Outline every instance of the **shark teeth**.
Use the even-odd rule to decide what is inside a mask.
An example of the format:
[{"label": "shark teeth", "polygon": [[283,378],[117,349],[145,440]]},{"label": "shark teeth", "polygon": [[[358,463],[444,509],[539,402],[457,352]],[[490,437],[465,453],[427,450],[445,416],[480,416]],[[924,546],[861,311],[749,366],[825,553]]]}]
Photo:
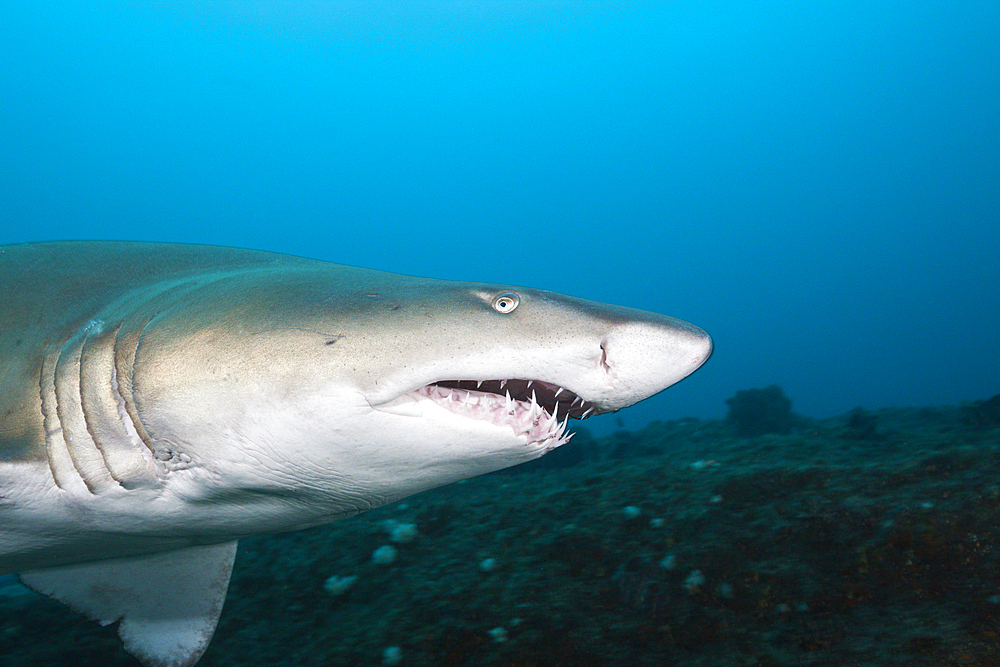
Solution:
[{"label": "shark teeth", "polygon": [[536,404],[550,414],[557,412],[575,419],[580,419],[603,411],[597,406],[585,400],[570,390],[555,384],[538,380],[512,379],[500,380],[447,380],[435,382],[431,386],[465,390],[479,393],[496,394],[501,400],[509,394],[512,401]]},{"label": "shark teeth", "polygon": [[450,411],[472,418],[490,422],[500,426],[509,426],[516,435],[524,437],[528,445],[540,446],[548,451],[569,441],[573,434],[566,432],[570,415],[568,407],[563,407],[564,417],[561,423],[558,418],[560,410],[558,401],[551,408],[540,403],[534,390],[529,399],[515,399],[506,387],[503,394],[434,384],[419,388],[415,393],[426,397]]}]

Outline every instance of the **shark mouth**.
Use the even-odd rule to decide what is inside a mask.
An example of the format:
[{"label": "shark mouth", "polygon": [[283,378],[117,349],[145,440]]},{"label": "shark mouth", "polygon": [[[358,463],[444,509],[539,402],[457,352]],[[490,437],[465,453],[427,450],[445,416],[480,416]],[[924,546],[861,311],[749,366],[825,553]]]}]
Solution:
[{"label": "shark mouth", "polygon": [[515,379],[478,381],[462,380],[438,381],[415,391],[453,412],[499,425],[510,426],[517,435],[525,436],[529,444],[541,444],[548,450],[567,443],[574,434],[565,432],[569,418],[584,419],[598,412],[598,407],[570,391],[548,382]]}]

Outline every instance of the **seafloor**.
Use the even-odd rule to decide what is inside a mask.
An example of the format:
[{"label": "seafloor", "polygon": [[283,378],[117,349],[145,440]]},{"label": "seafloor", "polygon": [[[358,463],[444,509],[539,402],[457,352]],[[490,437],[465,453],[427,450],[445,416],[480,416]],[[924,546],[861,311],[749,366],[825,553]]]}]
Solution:
[{"label": "seafloor", "polygon": [[[960,407],[884,410],[821,420],[800,419],[789,434],[739,438],[727,421],[680,420],[594,440],[584,433],[548,461],[454,485],[320,529],[242,541],[228,598],[216,636],[199,666],[344,665],[583,667],[587,666],[1000,665],[1000,422],[974,404]],[[0,662],[7,667],[73,665],[138,665],[121,650],[113,627],[101,628],[48,599],[25,593],[8,581],[0,590]],[[387,544],[397,551],[393,563],[373,563],[373,552]]]}]

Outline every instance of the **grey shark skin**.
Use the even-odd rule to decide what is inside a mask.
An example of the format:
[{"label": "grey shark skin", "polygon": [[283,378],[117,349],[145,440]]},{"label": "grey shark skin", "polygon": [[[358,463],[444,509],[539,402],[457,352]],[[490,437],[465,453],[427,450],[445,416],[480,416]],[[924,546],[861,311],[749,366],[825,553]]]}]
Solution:
[{"label": "grey shark skin", "polygon": [[65,242],[0,246],[0,574],[18,572],[26,584],[105,624],[117,621],[126,649],[150,667],[180,667],[195,664],[211,639],[225,596],[238,538],[304,528],[365,511],[420,491],[534,459],[566,441],[565,419],[623,408],[651,396],[690,374],[709,357],[713,343],[703,330],[672,318],[527,288],[409,277],[270,253],[217,247],[114,242]]}]

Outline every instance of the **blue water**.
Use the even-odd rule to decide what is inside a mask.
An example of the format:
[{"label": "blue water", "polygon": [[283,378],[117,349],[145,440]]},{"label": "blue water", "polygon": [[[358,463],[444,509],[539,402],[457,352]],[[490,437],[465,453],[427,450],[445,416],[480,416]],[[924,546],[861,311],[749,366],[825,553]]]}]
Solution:
[{"label": "blue water", "polygon": [[1000,4],[993,2],[444,2],[5,2],[0,21],[0,243],[89,237],[242,245],[411,274],[530,285],[670,314],[703,326],[717,339],[716,356],[693,377],[619,417],[631,428],[655,418],[722,416],[726,399],[740,389],[780,383],[800,413],[821,418],[853,408],[954,403],[1000,393],[1000,35]]}]

